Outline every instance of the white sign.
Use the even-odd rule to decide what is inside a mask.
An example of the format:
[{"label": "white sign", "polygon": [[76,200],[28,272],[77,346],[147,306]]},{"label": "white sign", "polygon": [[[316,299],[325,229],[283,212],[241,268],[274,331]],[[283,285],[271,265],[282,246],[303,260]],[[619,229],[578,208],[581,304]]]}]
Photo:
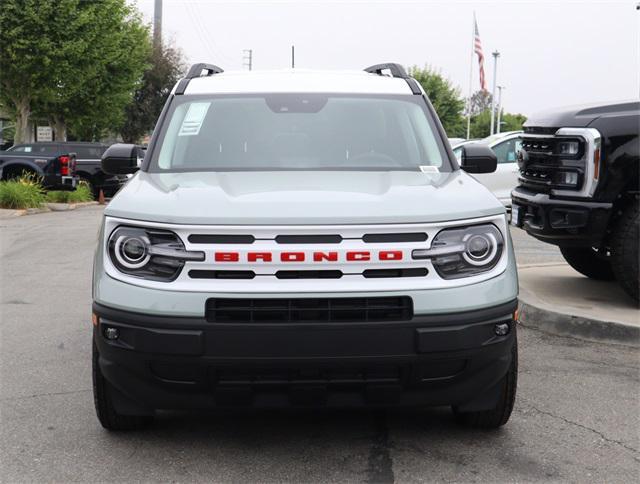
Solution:
[{"label": "white sign", "polygon": [[48,126],[38,126],[37,129],[37,141],[40,142],[49,142],[53,141],[53,135],[52,128]]}]

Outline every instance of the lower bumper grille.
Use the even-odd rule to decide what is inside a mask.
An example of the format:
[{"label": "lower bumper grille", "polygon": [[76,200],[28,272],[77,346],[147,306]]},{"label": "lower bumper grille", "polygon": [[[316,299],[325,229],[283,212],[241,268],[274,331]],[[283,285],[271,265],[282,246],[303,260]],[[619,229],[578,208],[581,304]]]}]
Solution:
[{"label": "lower bumper grille", "polygon": [[252,299],[214,298],[207,300],[206,307],[206,321],[217,323],[256,323],[265,322],[316,323],[351,322],[407,321],[413,318],[413,309],[411,297],[406,296],[398,297],[340,298],[302,298]]}]

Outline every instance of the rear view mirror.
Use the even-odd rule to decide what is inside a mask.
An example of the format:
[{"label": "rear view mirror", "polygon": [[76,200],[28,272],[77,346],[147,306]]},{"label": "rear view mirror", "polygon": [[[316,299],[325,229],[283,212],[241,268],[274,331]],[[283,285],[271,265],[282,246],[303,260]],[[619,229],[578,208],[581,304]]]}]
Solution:
[{"label": "rear view mirror", "polygon": [[135,173],[138,169],[138,147],[133,144],[125,144],[119,143],[111,146],[106,150],[102,156],[101,164],[103,173],[104,172],[111,175],[121,175]]},{"label": "rear view mirror", "polygon": [[495,171],[497,167],[497,158],[493,150],[484,144],[476,143],[470,143],[462,147],[461,160],[461,168],[467,172],[476,174],[483,173],[490,173]]}]

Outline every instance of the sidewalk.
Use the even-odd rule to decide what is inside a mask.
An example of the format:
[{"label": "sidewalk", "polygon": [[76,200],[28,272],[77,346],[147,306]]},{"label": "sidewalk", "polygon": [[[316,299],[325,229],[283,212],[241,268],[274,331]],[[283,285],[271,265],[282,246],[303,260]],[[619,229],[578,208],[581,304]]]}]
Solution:
[{"label": "sidewalk", "polygon": [[596,281],[583,276],[565,264],[519,266],[520,292],[520,322],[525,326],[529,326],[559,334],[593,340],[614,342],[640,347],[640,311],[631,299],[614,281]]}]

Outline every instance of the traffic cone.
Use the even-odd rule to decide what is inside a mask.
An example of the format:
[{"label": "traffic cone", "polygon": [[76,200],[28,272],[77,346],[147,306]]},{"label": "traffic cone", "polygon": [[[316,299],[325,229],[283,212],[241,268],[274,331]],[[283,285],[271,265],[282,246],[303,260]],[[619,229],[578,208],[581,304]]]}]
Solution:
[{"label": "traffic cone", "polygon": [[105,198],[104,193],[102,189],[100,189],[99,194],[98,201],[99,205],[105,205]]}]

